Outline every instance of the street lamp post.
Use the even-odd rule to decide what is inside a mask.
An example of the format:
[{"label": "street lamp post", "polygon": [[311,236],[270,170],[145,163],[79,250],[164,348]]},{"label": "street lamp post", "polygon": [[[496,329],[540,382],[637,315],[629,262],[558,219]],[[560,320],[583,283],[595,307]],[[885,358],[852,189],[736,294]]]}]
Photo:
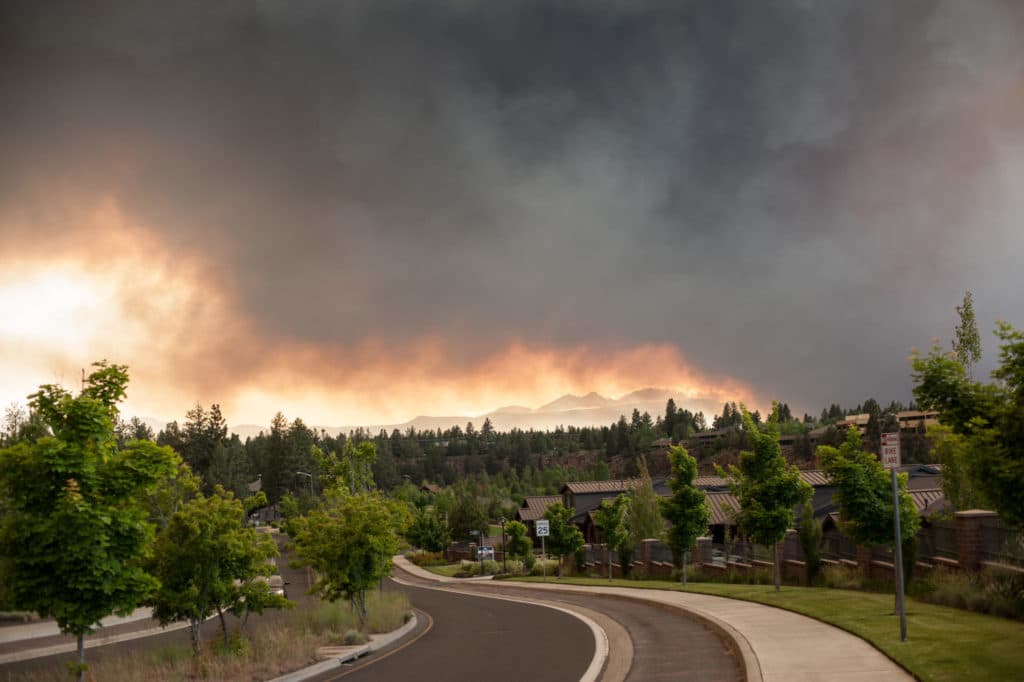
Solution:
[{"label": "street lamp post", "polygon": [[500,519],[502,538],[503,567],[503,573],[507,573],[507,556],[505,534],[505,526],[506,520],[503,515]]}]

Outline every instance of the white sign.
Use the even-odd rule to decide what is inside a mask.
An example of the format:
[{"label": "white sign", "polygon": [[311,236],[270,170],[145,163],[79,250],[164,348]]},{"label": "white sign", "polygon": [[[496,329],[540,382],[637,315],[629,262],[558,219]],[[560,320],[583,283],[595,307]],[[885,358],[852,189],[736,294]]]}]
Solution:
[{"label": "white sign", "polygon": [[494,560],[494,550],[493,546],[482,546],[478,548],[478,559],[482,561],[483,560]]},{"label": "white sign", "polygon": [[541,537],[550,536],[550,531],[549,520],[544,519],[536,520],[536,536]]},{"label": "white sign", "polygon": [[881,436],[881,458],[883,465],[886,469],[898,468],[901,464],[900,449],[900,437],[899,433],[883,433]]}]

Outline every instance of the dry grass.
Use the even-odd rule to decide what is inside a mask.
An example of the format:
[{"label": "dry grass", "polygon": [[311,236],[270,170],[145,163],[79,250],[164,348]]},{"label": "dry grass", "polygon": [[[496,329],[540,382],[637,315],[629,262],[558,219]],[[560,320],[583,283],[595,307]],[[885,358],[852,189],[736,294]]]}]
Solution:
[{"label": "dry grass", "polygon": [[[220,640],[208,642],[203,657],[193,661],[187,635],[183,634],[181,643],[155,650],[135,652],[90,664],[90,676],[96,680],[145,680],[149,682],[174,682],[199,679],[216,680],[267,680],[314,663],[316,650],[321,646],[343,644],[358,630],[358,620],[348,603],[338,602],[332,604],[325,602],[306,609],[295,609],[269,625],[252,629],[247,638],[234,636],[230,650],[225,651]],[[379,593],[375,591],[367,595],[369,614],[367,629],[370,633],[385,632],[398,628],[408,619],[411,608],[405,594],[391,592]],[[66,682],[70,677],[63,667],[51,671],[31,673],[19,678],[31,682]]]}]

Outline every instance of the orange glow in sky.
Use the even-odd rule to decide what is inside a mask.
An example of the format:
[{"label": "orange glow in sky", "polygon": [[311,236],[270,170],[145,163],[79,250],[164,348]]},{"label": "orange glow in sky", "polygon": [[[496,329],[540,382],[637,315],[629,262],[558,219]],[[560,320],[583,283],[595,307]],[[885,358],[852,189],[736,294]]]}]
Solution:
[{"label": "orange glow in sky", "polygon": [[471,363],[461,362],[443,336],[432,332],[399,343],[369,337],[354,345],[316,344],[300,340],[268,342],[260,338],[253,325],[232,307],[229,287],[210,276],[205,263],[165,253],[166,247],[122,216],[113,203],[106,200],[90,217],[87,242],[73,238],[53,251],[27,248],[0,254],[6,265],[0,277],[0,378],[0,401],[21,403],[41,383],[60,383],[75,389],[82,369],[99,358],[130,366],[131,382],[123,414],[178,420],[193,403],[220,403],[230,423],[266,424],[277,410],[310,424],[343,425],[399,423],[419,415],[474,416],[511,404],[536,407],[566,393],[597,392],[612,398],[646,386],[674,389],[682,399],[750,400],[751,391],[735,381],[706,378],[688,364],[676,346],[652,344],[612,349],[584,344],[561,348],[540,346],[514,338]]}]

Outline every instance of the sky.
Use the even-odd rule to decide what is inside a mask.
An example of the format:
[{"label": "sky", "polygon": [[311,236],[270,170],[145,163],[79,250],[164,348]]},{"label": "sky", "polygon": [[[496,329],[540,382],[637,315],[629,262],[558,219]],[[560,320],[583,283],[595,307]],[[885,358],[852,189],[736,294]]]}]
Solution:
[{"label": "sky", "polygon": [[193,403],[220,403],[230,423],[267,423],[275,412],[325,425],[401,422],[417,415],[479,414],[510,403],[536,407],[565,393],[618,395],[649,386],[675,389],[683,405],[738,400],[763,410],[776,398],[800,411],[911,397],[910,353],[951,337],[963,293],[972,290],[986,354],[976,374],[986,375],[996,362],[995,319],[1024,327],[1024,228],[1024,4],[1010,0],[591,2],[448,1],[246,2],[6,2],[0,10],[0,377],[0,405],[21,402],[42,382],[77,386],[82,368],[102,358],[131,367],[125,413],[178,420]]}]

